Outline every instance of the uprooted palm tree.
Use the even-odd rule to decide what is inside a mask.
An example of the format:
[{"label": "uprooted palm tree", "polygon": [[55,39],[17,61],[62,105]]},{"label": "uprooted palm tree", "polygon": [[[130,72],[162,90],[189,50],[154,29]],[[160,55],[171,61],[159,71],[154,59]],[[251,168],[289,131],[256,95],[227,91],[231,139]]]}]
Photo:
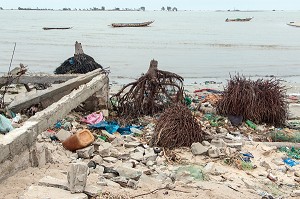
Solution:
[{"label": "uprooted palm tree", "polygon": [[74,74],[78,73],[83,74],[94,70],[100,68],[102,68],[102,66],[95,61],[92,57],[84,53],[82,47],[80,42],[79,44],[76,40],[75,47],[75,52],[74,56],[69,58],[62,63],[61,66],[57,67],[55,71],[53,72],[56,74]]},{"label": "uprooted palm tree", "polygon": [[121,89],[118,93],[112,96],[111,100],[113,107],[117,110],[119,115],[126,118],[134,118],[145,115],[152,115],[161,112],[172,104],[184,101],[183,92],[183,78],[177,74],[166,71],[158,70],[157,66],[158,62],[155,60],[150,61],[150,66],[146,74],[141,77],[136,81],[128,84]]}]

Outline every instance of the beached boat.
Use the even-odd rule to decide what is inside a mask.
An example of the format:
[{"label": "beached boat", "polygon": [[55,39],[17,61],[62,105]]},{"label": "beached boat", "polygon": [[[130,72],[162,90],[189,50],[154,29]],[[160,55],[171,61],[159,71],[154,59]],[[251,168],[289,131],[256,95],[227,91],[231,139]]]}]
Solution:
[{"label": "beached boat", "polygon": [[243,18],[229,19],[228,18],[224,21],[227,22],[242,22],[251,21],[249,20],[253,19],[253,17],[249,18]]},{"label": "beached boat", "polygon": [[300,27],[300,22],[291,22],[287,23],[287,25],[296,27]]},{"label": "beached boat", "polygon": [[52,30],[57,29],[62,30],[66,29],[70,29],[73,27],[43,27],[44,30]]},{"label": "beached boat", "polygon": [[112,23],[111,26],[114,27],[144,27],[149,25],[153,23],[155,21],[146,21],[148,22],[136,23]]}]

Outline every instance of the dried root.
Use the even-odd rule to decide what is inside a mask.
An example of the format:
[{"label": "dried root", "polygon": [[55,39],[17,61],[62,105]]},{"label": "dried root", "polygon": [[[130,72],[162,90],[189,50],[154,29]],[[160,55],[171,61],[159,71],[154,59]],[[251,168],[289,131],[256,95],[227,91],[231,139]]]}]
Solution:
[{"label": "dried root", "polygon": [[275,79],[266,80],[260,79],[253,81],[237,75],[230,79],[227,86],[225,89],[221,99],[217,102],[217,111],[219,114],[226,115],[243,116],[244,120],[248,119],[253,121],[257,123],[265,123],[275,125],[280,125],[284,124],[287,117],[287,104],[285,99],[285,95],[286,91],[285,87],[280,85],[280,81]]},{"label": "dried root", "polygon": [[192,143],[197,142],[203,142],[204,133],[201,129],[200,124],[192,114],[190,110],[185,106],[181,104],[177,104],[168,108],[160,117],[156,125],[153,138],[152,139],[152,145],[164,147],[171,149],[177,147],[190,147]]},{"label": "dried root", "polygon": [[[147,73],[134,82],[130,83],[122,88],[118,93],[111,97],[111,101],[114,109],[118,112],[119,116],[127,118],[136,118],[145,115],[153,115],[161,112],[172,104],[180,102],[183,103],[183,78],[176,74],[170,72],[158,70],[157,67],[158,62],[154,60],[150,61],[150,66]],[[123,92],[128,91],[125,93]]]}]

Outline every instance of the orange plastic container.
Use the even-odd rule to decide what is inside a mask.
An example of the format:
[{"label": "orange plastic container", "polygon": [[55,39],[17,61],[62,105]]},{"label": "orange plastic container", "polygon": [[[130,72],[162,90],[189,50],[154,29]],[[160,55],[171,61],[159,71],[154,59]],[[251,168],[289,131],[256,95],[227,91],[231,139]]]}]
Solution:
[{"label": "orange plastic container", "polygon": [[91,144],[94,140],[95,139],[92,133],[87,129],[84,129],[80,131],[71,136],[63,142],[62,143],[63,146],[67,149],[71,151],[75,151],[75,150],[83,148]]}]

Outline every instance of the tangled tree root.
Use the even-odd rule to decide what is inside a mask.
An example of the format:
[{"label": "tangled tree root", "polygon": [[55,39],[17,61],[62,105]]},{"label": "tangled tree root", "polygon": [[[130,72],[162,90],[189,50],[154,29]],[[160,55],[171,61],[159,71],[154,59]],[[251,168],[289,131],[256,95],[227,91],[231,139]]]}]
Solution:
[{"label": "tangled tree root", "polygon": [[[152,115],[161,112],[174,103],[183,103],[184,99],[183,94],[183,78],[176,74],[170,72],[158,70],[157,67],[158,62],[155,60],[150,61],[150,66],[146,74],[141,77],[136,81],[128,84],[121,89],[118,93],[111,97],[111,101],[114,109],[118,112],[119,116],[126,118],[136,118],[140,116],[148,115]],[[126,90],[129,90],[125,93],[122,93]]]},{"label": "tangled tree root", "polygon": [[286,91],[285,87],[280,85],[280,80],[273,79],[267,80],[259,79],[255,81],[246,78],[242,76],[237,75],[230,79],[226,88],[225,89],[221,99],[217,102],[217,111],[219,114],[226,115],[243,116],[244,120],[248,119],[253,121],[257,123],[265,123],[279,126],[285,123],[287,116],[287,104],[285,100],[285,95]]},{"label": "tangled tree root", "polygon": [[204,135],[204,131],[202,131],[200,126],[196,119],[192,114],[190,110],[185,106],[181,104],[176,104],[176,105],[169,107],[160,117],[157,123],[155,128],[154,135],[151,141],[151,145],[165,147],[171,149],[177,147],[185,147],[183,146],[189,147],[195,142],[202,142]]},{"label": "tangled tree root", "polygon": [[80,74],[84,74],[88,72],[92,71],[99,68],[102,68],[102,66],[95,61],[91,56],[84,54],[82,48],[81,43],[76,42],[75,45],[75,53],[73,57],[71,57],[62,63],[61,66],[57,67],[55,71],[53,72],[56,74],[74,74],[78,73]]}]

